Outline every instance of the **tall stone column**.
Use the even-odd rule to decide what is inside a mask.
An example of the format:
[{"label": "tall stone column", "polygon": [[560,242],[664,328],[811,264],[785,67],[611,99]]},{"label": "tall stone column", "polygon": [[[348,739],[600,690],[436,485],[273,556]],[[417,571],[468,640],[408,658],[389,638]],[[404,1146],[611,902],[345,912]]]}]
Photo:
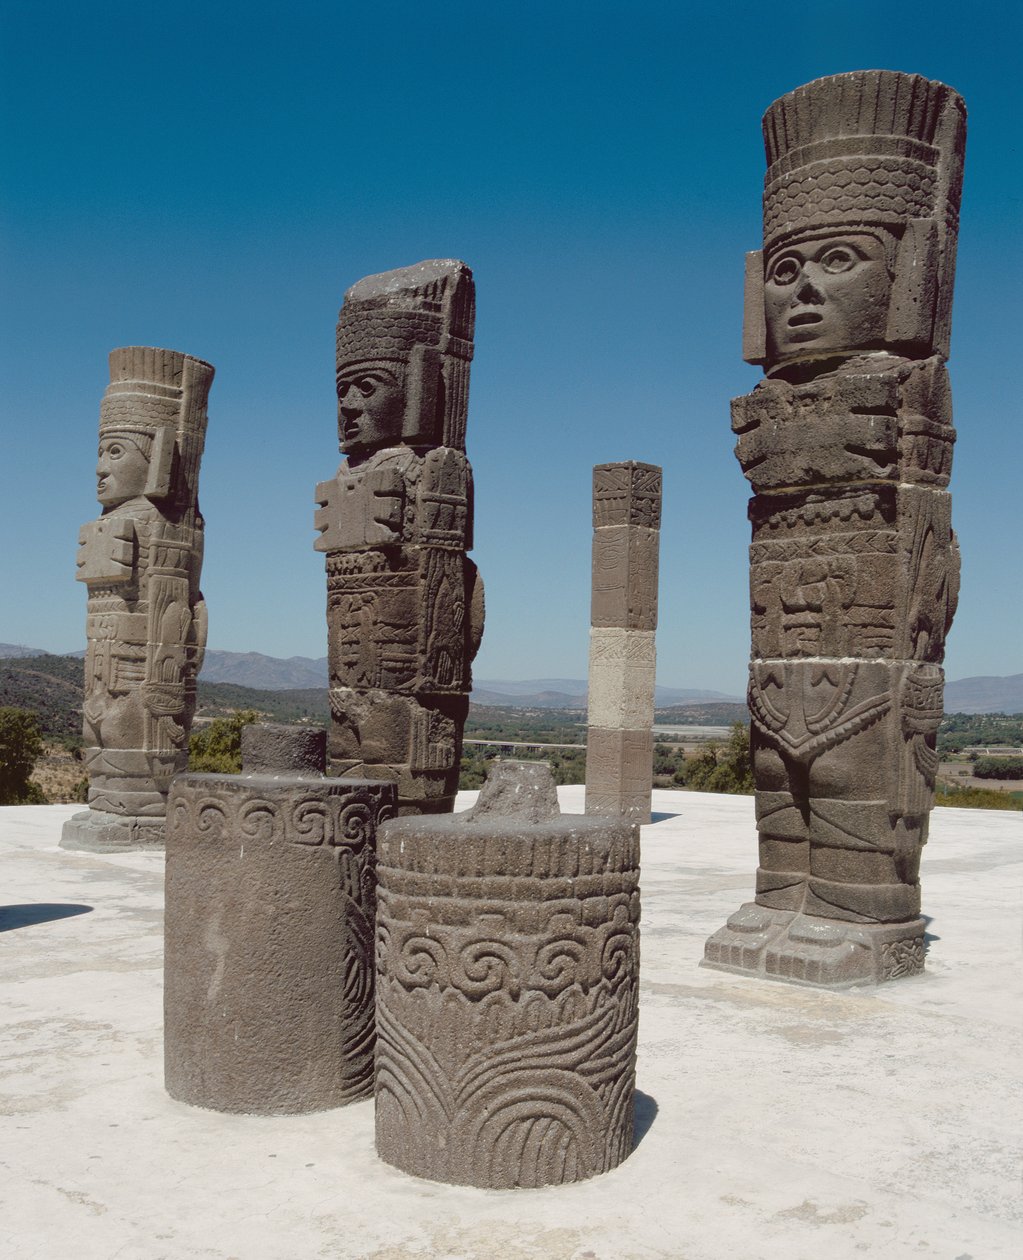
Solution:
[{"label": "tall stone column", "polygon": [[401,818],[382,826],[378,845],[376,1141],[381,1159],[409,1173],[441,1181],[491,1188],[535,1187],[576,1181],[610,1170],[628,1156],[632,1143],[639,976],[639,826],[625,819],[560,815],[549,766],[542,763],[497,762],[474,810],[444,818]]},{"label": "tall stone column", "polygon": [[775,101],[765,116],[764,250],[747,256],[745,358],[766,368],[766,380],[731,406],[738,459],[753,488],[750,563],[752,650],[749,695],[760,849],[755,901],[742,907],[706,945],[708,965],[830,987],[892,979],[922,971],[925,953],[918,870],[934,793],[936,735],[942,715],[944,641],[956,606],[959,564],[947,489],[955,437],[946,367],[965,138],[964,102],[950,87],[913,75],[871,70],[820,79]]},{"label": "tall stone column", "polygon": [[471,687],[471,665],[483,632],[483,586],[467,552],[472,546],[473,493],[471,468],[465,454],[469,369],[473,351],[475,292],[470,268],[455,260],[436,260],[366,278],[347,291],[337,326],[338,432],[343,461],[335,478],[317,486],[316,549],[326,553],[328,646],[331,723],[328,751],[332,773],[395,780],[401,814],[450,812],[458,786],[463,731]]},{"label": "tall stone column", "polygon": [[165,937],[165,1082],[172,1097],[219,1111],[266,1115],[302,1113],[336,1107],[371,1095],[373,1078],[375,843],[377,825],[396,812],[395,784],[324,777],[325,733],[307,728],[270,725],[244,728],[242,774],[187,774],[174,779],[168,811]]},{"label": "tall stone column", "polygon": [[625,816],[640,823],[649,823],[651,812],[658,566],[662,470],[654,465],[630,461],[593,467],[593,536],[586,787],[586,813]]},{"label": "tall stone column", "polygon": [[64,823],[62,847],[98,851],[163,845],[167,794],[172,777],[186,768],[196,685],[206,643],[206,606],[198,587],[203,553],[203,523],[198,504],[198,477],[207,423],[207,399],[214,372],[213,366],[177,351],[129,346],[110,353],[110,382],[101,404],[97,477],[102,516],[81,528],[77,579],[87,584],[88,598],[83,730],[90,807]]}]

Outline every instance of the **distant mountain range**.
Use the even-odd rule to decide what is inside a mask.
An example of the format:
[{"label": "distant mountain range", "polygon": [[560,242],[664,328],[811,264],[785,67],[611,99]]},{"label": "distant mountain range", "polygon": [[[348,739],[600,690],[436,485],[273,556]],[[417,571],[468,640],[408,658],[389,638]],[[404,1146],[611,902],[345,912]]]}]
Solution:
[{"label": "distant mountain range", "polygon": [[48,655],[45,651],[33,648],[23,645],[16,645],[4,643],[0,643],[0,658],[24,658],[43,655]]},{"label": "distant mountain range", "polygon": [[316,659],[298,656],[282,659],[256,653],[240,653],[207,649],[200,679],[212,683],[230,683],[262,690],[305,689],[328,686],[328,669],[326,657]]},{"label": "distant mountain range", "polygon": [[951,713],[978,714],[1000,712],[1009,714],[1023,712],[1023,673],[1007,676],[979,676],[946,682],[944,698],[945,711]]},{"label": "distant mountain range", "polygon": [[[587,682],[581,679],[545,678],[520,681],[475,679],[472,696],[473,703],[487,705],[538,708],[586,708]],[[742,697],[710,690],[673,688],[657,686],[655,690],[655,706],[660,707],[712,703],[743,703]]]},{"label": "distant mountain range", "polygon": [[[213,649],[207,650],[200,682],[210,684],[227,684],[264,691],[311,691],[327,687],[327,659],[298,656],[282,659],[258,653],[239,653]],[[566,678],[543,678],[526,680],[476,679],[471,700],[480,705],[556,709],[586,708],[586,680]],[[1023,712],[1023,673],[1009,676],[980,676],[946,682],[945,712],[970,714]],[[654,701],[658,708],[698,705],[743,703],[743,698],[718,691],[657,686]],[[50,654],[29,646],[0,643],[0,658],[33,658]],[[66,655],[81,658],[82,651]]]}]

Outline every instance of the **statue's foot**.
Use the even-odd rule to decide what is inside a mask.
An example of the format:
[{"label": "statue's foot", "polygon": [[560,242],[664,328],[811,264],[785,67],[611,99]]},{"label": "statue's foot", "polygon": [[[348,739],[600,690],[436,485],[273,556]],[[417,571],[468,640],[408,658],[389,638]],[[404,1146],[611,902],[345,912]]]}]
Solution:
[{"label": "statue's foot", "polygon": [[726,925],[707,940],[705,947],[704,965],[744,973],[757,974],[765,951],[771,942],[783,936],[786,926],[794,917],[794,912],[771,909],[754,903],[746,903],[728,919]]},{"label": "statue's foot", "polygon": [[838,989],[865,984],[873,984],[920,973],[924,968],[924,919],[894,924],[863,924],[774,910],[749,902],[727,920],[727,925],[707,940],[703,966],[801,984]]},{"label": "statue's foot", "polygon": [[70,850],[93,852],[119,852],[144,849],[163,850],[165,841],[165,818],[122,815],[89,809],[72,816],[63,826],[60,847]]}]

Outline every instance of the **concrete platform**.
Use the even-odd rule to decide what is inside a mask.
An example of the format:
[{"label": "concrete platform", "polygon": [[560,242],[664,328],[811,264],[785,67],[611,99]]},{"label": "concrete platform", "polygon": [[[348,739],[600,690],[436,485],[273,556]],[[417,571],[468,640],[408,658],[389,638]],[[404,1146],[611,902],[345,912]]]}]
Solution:
[{"label": "concrete platform", "polygon": [[[811,1260],[861,1257],[987,1260],[1021,1254],[1020,927],[1021,815],[986,811],[936,809],[922,875],[931,940],[926,975],[876,988],[834,994],[699,969],[704,940],[751,892],[755,853],[752,799],[655,791],[655,821],[643,830],[643,944],[637,1148],[618,1170],[588,1183],[536,1191],[475,1191],[410,1179],[380,1162],[374,1154],[372,1102],[298,1118],[231,1117],[191,1108],[168,1098],[162,1085],[162,854],[75,854],[57,848],[62,823],[78,806],[0,807],[0,944],[4,1064],[0,1113],[0,1251],[14,1260],[54,1257],[99,1260],[322,1258],[473,1260]],[[583,788],[561,789],[563,809],[581,812]]]}]

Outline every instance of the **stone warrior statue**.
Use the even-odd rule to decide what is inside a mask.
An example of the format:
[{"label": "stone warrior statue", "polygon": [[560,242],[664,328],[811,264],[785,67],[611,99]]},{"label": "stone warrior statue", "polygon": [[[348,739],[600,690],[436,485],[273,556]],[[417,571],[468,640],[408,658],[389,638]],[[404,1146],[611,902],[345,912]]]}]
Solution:
[{"label": "stone warrior statue", "polygon": [[172,777],[186,768],[196,680],[206,643],[206,610],[199,587],[203,547],[203,523],[197,500],[198,476],[207,422],[207,399],[215,369],[206,362],[171,350],[129,346],[110,353],[110,382],[101,404],[97,476],[102,515],[81,529],[77,579],[87,584],[88,596],[84,713],[85,764],[90,780],[88,811],[73,816],[64,826],[61,843],[64,848],[102,850],[162,845],[167,794]]},{"label": "stone warrior statue", "polygon": [[946,367],[965,138],[965,105],[953,90],[915,75],[871,70],[820,79],[775,101],[762,122],[768,165],[764,195],[764,251],[747,257],[745,358],[766,368],[766,380],[732,404],[737,457],[752,487],[750,708],[760,850],[755,903],[744,906],[707,944],[706,961],[712,966],[832,987],[919,973],[925,961],[918,870],[933,800],[936,734],[942,715],[944,641],[956,606],[959,564],[947,490],[954,437]]},{"label": "stone warrior statue", "polygon": [[337,326],[337,380],[340,450],[345,457],[335,478],[317,486],[316,549],[326,553],[329,680],[332,720],[328,748],[330,773],[396,781],[400,814],[449,812],[458,785],[463,729],[471,683],[470,667],[483,633],[483,589],[474,564],[465,556],[472,544],[473,476],[464,450],[476,296],[471,271],[461,261],[435,260],[363,279],[347,291]]}]

